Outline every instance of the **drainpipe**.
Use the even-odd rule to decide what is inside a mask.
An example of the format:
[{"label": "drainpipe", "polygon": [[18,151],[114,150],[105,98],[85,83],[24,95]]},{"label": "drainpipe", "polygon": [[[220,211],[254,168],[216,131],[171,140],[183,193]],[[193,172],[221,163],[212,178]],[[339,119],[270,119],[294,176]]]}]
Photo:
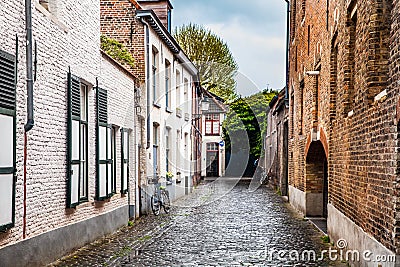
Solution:
[{"label": "drainpipe", "polygon": [[27,176],[27,143],[28,141],[27,136],[27,132],[31,130],[34,126],[33,111],[33,66],[32,43],[32,21],[31,0],[25,0],[25,10],[26,32],[26,58],[27,80],[27,122],[24,127],[25,131],[24,136],[24,164],[23,199],[23,239],[27,238],[26,237],[26,208],[27,190],[26,186]]},{"label": "drainpipe", "polygon": [[290,64],[289,59],[290,43],[290,2],[289,0],[285,0],[285,1],[287,4],[287,16],[286,35],[286,85],[285,96],[285,100],[288,100],[289,98],[289,87],[288,89],[289,83],[289,72]]},{"label": "drainpipe", "polygon": [[25,14],[26,26],[26,57],[27,79],[27,122],[25,125],[25,132],[29,131],[33,128],[34,124],[33,109],[33,64],[32,41],[32,21],[31,4],[31,0],[25,0],[25,4],[26,10]]}]

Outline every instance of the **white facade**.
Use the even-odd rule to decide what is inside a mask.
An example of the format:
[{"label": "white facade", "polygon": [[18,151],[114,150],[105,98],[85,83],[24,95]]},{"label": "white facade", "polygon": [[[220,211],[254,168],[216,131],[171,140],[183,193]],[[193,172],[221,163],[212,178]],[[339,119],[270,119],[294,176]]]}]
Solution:
[{"label": "white facade", "polygon": [[[192,116],[192,98],[194,87],[194,80],[197,74],[197,71],[192,63],[184,56],[182,52],[172,51],[173,46],[180,50],[179,46],[175,45],[168,45],[163,38],[172,38],[158,22],[157,27],[165,31],[161,34],[155,32],[154,27],[144,24],[149,30],[149,53],[150,71],[147,76],[147,81],[150,86],[150,93],[147,97],[151,103],[149,112],[150,124],[150,142],[147,151],[147,172],[149,184],[152,179],[157,176],[160,177],[160,182],[165,183],[169,192],[172,201],[190,192],[192,187],[192,172],[191,168],[192,142],[191,138]],[[167,179],[167,172],[173,173],[173,177],[171,180]],[[143,16],[156,21],[151,13]],[[148,193],[151,193],[151,187]]]},{"label": "white facade", "polygon": [[[128,219],[128,207],[135,204],[135,175],[136,169],[134,139],[135,111],[133,107],[135,84],[135,79],[115,62],[100,52],[100,16],[99,1],[84,0],[80,1],[67,0],[53,1],[48,10],[37,1],[32,1],[33,33],[37,46],[37,57],[36,79],[34,86],[34,112],[35,126],[27,134],[27,143],[24,142],[24,126],[26,119],[25,8],[23,1],[13,0],[0,2],[0,50],[16,55],[16,35],[19,40],[17,46],[19,50],[16,83],[16,146],[9,146],[9,138],[0,140],[0,147],[8,150],[0,150],[0,159],[10,154],[10,149],[15,149],[16,185],[3,183],[4,177],[0,174],[0,214],[11,214],[10,218],[4,216],[4,220],[0,222],[0,227],[4,226],[4,232],[0,232],[0,261],[7,266],[43,265],[61,256],[70,250],[111,232],[126,224]],[[107,112],[107,125],[114,127],[114,133],[108,132],[115,138],[101,141],[101,137],[96,138],[97,124],[97,82],[99,87],[107,91],[107,102],[98,104]],[[98,175],[97,150],[98,145],[101,149],[106,147],[115,148],[115,153],[106,156],[113,160],[107,163],[114,174],[104,180],[103,174]],[[77,120],[70,121],[68,103],[71,101],[69,71],[77,82],[74,86],[77,91],[80,107]],[[125,143],[126,165],[122,167],[122,128],[130,142]],[[47,240],[40,251],[35,251],[35,239],[39,237]],[[24,257],[18,258],[9,257],[17,251],[23,251]],[[0,130],[9,127],[2,119],[3,113],[0,117]],[[123,191],[123,167],[128,175],[124,185],[127,190]],[[80,164],[87,167],[87,173],[78,171]],[[80,186],[82,172],[86,175],[85,184]],[[15,201],[8,197],[10,192],[15,194]],[[79,148],[87,146],[87,153],[83,155],[84,148],[80,152]],[[26,205],[24,206],[24,188],[26,188]],[[85,131],[81,129],[87,129],[87,136],[80,138]],[[26,175],[24,175],[24,159],[26,159]],[[0,88],[5,85],[0,80]],[[69,166],[70,159],[75,162]],[[70,238],[64,238],[67,232]],[[26,146],[26,157],[23,155]],[[68,152],[71,148],[70,158]]]},{"label": "white facade", "polygon": [[223,138],[222,125],[226,117],[226,112],[227,110],[224,104],[210,95],[209,96],[210,107],[208,111],[203,112],[201,119],[202,121],[202,160],[201,177],[220,177],[225,175],[225,144]]}]

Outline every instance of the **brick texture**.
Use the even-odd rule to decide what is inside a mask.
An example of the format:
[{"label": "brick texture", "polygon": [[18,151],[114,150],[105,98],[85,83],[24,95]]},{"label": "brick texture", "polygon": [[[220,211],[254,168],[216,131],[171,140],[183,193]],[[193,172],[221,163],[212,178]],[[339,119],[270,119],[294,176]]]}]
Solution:
[{"label": "brick texture", "polygon": [[[317,173],[308,166],[309,162],[321,162],[309,155],[311,149],[306,148],[318,139],[323,145],[319,157],[326,155],[328,162],[328,185],[329,202],[374,238],[392,251],[399,253],[398,208],[398,131],[396,117],[396,106],[398,102],[399,54],[399,1],[351,1],[330,1],[329,8],[324,1],[306,0],[305,17],[302,21],[302,1],[292,1],[292,22],[290,63],[290,117],[289,168],[289,184],[305,192],[320,191],[321,185],[312,176]],[[375,97],[384,90],[388,93],[376,102]],[[307,71],[320,71],[318,76],[307,76]],[[304,91],[299,88],[304,80]]]},{"label": "brick texture", "polygon": [[[50,14],[37,3],[33,5],[33,32],[37,45],[37,79],[34,87],[35,127],[28,133],[27,160],[27,192],[26,237],[31,238],[45,232],[111,211],[115,208],[128,205],[128,199],[118,194],[109,200],[102,202],[94,201],[95,189],[95,92],[96,76],[110,93],[109,103],[110,119],[116,126],[133,128],[132,109],[129,102],[133,97],[135,79],[116,68],[102,58],[100,51],[100,1],[76,1],[54,1],[58,8],[56,13]],[[67,75],[70,66],[73,75],[81,77],[89,86],[89,160],[89,202],[80,205],[75,209],[66,209],[67,183]],[[23,174],[24,124],[26,119],[25,48],[24,6],[20,0],[0,2],[0,30],[2,34],[0,49],[13,53],[15,49],[15,35],[19,36],[19,58],[17,88],[17,172],[15,215],[15,227],[4,233],[0,233],[0,247],[22,241],[23,217]],[[131,177],[134,177],[135,163],[131,160]],[[134,149],[131,145],[131,158],[134,159]]]}]

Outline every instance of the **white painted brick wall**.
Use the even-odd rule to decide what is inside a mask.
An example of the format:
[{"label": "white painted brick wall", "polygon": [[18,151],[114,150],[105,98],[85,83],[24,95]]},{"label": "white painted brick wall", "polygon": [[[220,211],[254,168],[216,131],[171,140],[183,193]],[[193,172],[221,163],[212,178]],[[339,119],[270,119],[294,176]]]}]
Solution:
[{"label": "white painted brick wall", "polygon": [[[133,82],[129,77],[101,58],[100,49],[99,0],[64,0],[57,10],[57,18],[51,15],[38,6],[33,5],[33,32],[38,48],[38,61],[37,80],[34,87],[35,127],[28,133],[27,184],[27,238],[110,211],[118,207],[127,205],[127,197],[121,198],[119,193],[109,201],[94,203],[95,186],[95,91],[89,90],[89,202],[78,206],[76,209],[66,209],[66,158],[67,148],[66,144],[67,110],[67,73],[70,66],[73,74],[78,76],[94,86],[96,77],[110,93],[109,103],[110,119],[112,123],[126,127],[132,127],[134,122],[133,112],[129,103],[132,98]],[[20,52],[19,57],[17,99],[17,174],[15,227],[5,233],[0,234],[0,247],[22,240],[23,214],[23,129],[26,118],[25,47],[24,3],[19,0],[0,1],[0,49],[12,53],[15,49],[15,34],[20,38],[19,48]],[[135,170],[133,161],[131,161],[131,170]],[[131,153],[133,153],[133,142],[131,142]],[[118,114],[117,109],[122,110]]]}]

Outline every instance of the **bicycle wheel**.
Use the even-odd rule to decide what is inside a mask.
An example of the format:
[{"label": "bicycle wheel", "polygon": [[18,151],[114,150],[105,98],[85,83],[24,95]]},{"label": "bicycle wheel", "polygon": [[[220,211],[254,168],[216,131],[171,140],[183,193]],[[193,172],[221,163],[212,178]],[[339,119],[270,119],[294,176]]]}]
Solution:
[{"label": "bicycle wheel", "polygon": [[163,203],[163,207],[166,214],[167,212],[167,215],[170,211],[171,207],[169,195],[167,191],[162,191],[161,196],[162,194]]},{"label": "bicycle wheel", "polygon": [[160,201],[159,201],[157,196],[155,195],[154,194],[151,198],[151,207],[154,215],[157,216],[160,214]]}]

